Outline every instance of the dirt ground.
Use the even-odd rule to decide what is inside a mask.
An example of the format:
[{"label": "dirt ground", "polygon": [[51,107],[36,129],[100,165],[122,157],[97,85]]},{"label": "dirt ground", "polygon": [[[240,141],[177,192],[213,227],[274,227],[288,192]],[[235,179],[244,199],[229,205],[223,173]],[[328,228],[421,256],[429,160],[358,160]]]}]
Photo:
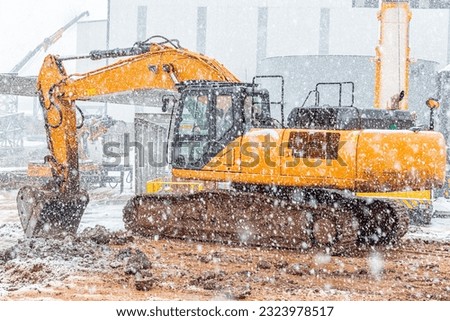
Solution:
[{"label": "dirt ground", "polygon": [[81,235],[60,240],[21,240],[16,246],[0,252],[0,300],[158,300],[389,300],[450,300],[450,243],[406,239],[395,247],[364,249],[350,257],[332,256],[321,253],[305,253],[276,249],[242,248],[218,244],[190,242],[178,240],[154,240],[132,237],[107,231],[103,227],[84,230]]}]

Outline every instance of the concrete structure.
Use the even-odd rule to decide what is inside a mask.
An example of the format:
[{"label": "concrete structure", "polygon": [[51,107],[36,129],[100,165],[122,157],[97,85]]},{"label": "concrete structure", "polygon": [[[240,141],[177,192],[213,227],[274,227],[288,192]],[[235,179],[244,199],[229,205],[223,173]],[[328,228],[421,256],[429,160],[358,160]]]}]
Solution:
[{"label": "concrete structure", "polygon": [[[438,81],[438,93],[437,98],[440,100],[441,104],[437,117],[438,119],[438,127],[445,137],[448,145],[450,141],[450,87],[450,65],[439,72]],[[448,160],[450,164],[450,149],[447,150],[448,156]]]},{"label": "concrete structure", "polygon": [[135,148],[135,192],[138,194],[145,193],[146,182],[158,178],[166,177],[170,176],[169,160],[163,151],[167,151],[169,146],[168,137],[168,131],[170,119],[170,115],[158,113],[160,114],[138,113],[135,119],[135,141],[132,142]]}]

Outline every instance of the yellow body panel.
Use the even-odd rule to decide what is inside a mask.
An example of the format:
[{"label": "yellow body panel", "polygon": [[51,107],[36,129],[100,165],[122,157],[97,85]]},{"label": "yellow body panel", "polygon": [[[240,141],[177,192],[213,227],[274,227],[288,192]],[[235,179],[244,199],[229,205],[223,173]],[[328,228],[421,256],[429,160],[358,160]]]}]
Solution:
[{"label": "yellow body panel", "polygon": [[28,166],[27,171],[27,175],[30,177],[52,177],[52,175],[51,168],[49,164],[35,164],[29,163]]},{"label": "yellow body panel", "polygon": [[414,133],[406,130],[394,131],[365,130],[359,137],[358,144],[358,159],[357,190],[369,192],[373,190],[373,186],[379,186],[381,191],[427,190],[442,185],[445,178],[445,165],[446,161],[445,150],[445,140],[440,133],[428,131],[422,131]]},{"label": "yellow body panel", "polygon": [[[417,190],[425,190],[444,184],[445,152],[445,144],[442,135],[436,132],[421,132],[386,130],[372,130],[350,131],[281,129],[253,129],[233,141],[204,167],[200,170],[173,169],[173,175],[180,178],[268,185],[293,186],[309,188],[329,188],[362,192],[387,192]],[[317,140],[294,142],[296,137],[316,138]],[[311,155],[318,154],[320,158],[302,157],[302,152]]]},{"label": "yellow body panel", "polygon": [[204,190],[204,186],[202,182],[181,182],[171,181],[168,179],[163,179],[159,178],[146,182],[146,193],[152,194],[156,193],[165,192],[172,192],[180,190],[186,190],[186,192],[191,192],[200,191]]},{"label": "yellow body panel", "polygon": [[401,191],[381,193],[356,193],[356,196],[361,197],[380,199],[388,199],[393,200],[400,204],[413,211],[420,210],[427,210],[432,211],[432,190],[423,190],[421,191]]},{"label": "yellow body panel", "polygon": [[391,198],[396,199],[400,198],[403,199],[426,200],[430,200],[432,199],[432,195],[431,190],[423,190],[419,191],[400,191],[381,193],[357,193],[357,196],[363,197],[378,198]]},{"label": "yellow body panel", "polygon": [[[297,177],[299,181],[310,181],[312,186],[342,189],[354,189],[355,182],[356,168],[357,139],[360,131],[346,131],[290,130],[286,130],[284,136],[284,145],[288,141],[289,137],[295,137],[298,132],[307,134],[302,137],[308,137],[308,142],[300,142],[300,144],[311,144],[312,154],[319,153],[329,145],[334,144],[330,142],[322,144],[319,143],[326,140],[326,135],[333,135],[337,139],[335,148],[338,153],[337,157],[319,158],[308,157],[300,158],[296,153],[295,149],[302,149],[304,145],[303,146],[298,144],[292,148],[288,148],[283,158],[282,163],[283,163],[281,172],[283,176],[290,177]],[[318,140],[311,140],[314,136],[318,137]]]}]

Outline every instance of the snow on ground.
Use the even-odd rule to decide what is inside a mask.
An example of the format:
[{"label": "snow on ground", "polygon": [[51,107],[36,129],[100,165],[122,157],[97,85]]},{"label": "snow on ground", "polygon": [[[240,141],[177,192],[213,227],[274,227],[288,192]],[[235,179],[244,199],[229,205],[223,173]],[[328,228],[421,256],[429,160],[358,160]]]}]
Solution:
[{"label": "snow on ground", "polygon": [[433,207],[437,214],[437,216],[443,215],[448,216],[450,217],[450,200],[442,197],[440,197],[433,202]]},{"label": "snow on ground", "polygon": [[[18,171],[22,172],[26,172],[27,170],[27,168],[25,167],[0,167],[0,172],[3,173],[9,173]],[[0,196],[1,198],[1,194]]]},{"label": "snow on ground", "polygon": [[408,234],[405,236],[412,239],[417,239],[450,242],[450,217],[446,218],[433,218],[430,225],[424,226],[417,226],[411,225]]},{"label": "snow on ground", "polygon": [[[137,290],[159,284],[152,299],[160,293],[174,292],[177,296],[164,297],[171,299],[188,299],[197,291],[226,291],[230,288],[235,290],[225,297],[245,297],[260,291],[242,287],[243,272],[248,273],[248,278],[255,289],[266,289],[268,284],[258,288],[266,280],[275,280],[269,266],[271,264],[281,272],[279,286],[270,289],[271,294],[278,292],[279,298],[286,299],[286,294],[301,295],[296,284],[294,289],[288,280],[291,276],[302,275],[302,279],[316,273],[342,279],[343,289],[333,289],[325,285],[325,291],[319,287],[306,293],[307,297],[332,298],[339,296],[345,300],[354,299],[349,294],[354,293],[345,285],[351,278],[351,288],[361,282],[359,293],[366,300],[374,297],[373,287],[378,288],[384,299],[385,293],[411,283],[424,284],[423,288],[430,291],[426,299],[447,299],[447,292],[429,284],[430,280],[439,280],[442,271],[426,268],[422,279],[417,273],[417,267],[428,266],[434,267],[435,256],[425,257],[429,252],[420,252],[393,254],[390,260],[396,260],[394,255],[401,255],[393,266],[402,266],[398,273],[386,282],[385,264],[386,257],[376,252],[365,258],[332,258],[327,255],[318,254],[313,257],[313,263],[291,261],[290,266],[286,260],[278,268],[274,262],[280,261],[277,251],[262,251],[249,248],[250,256],[245,249],[231,249],[229,253],[206,244],[199,246],[193,251],[192,244],[163,242],[155,246],[137,242],[127,234],[110,232],[123,230],[122,209],[133,194],[129,190],[121,195],[117,189],[102,188],[90,192],[90,201],[76,236],[69,235],[62,239],[25,239],[19,222],[15,200],[17,191],[0,191],[0,297],[43,299],[41,292],[51,300],[52,289],[67,289],[58,293],[54,298],[66,300],[97,297],[102,299],[106,289],[114,289],[109,282],[106,288],[98,276],[109,275],[117,288],[116,299],[122,292],[127,298],[130,292],[127,287],[123,293],[124,284],[133,284]],[[406,238],[450,242],[450,216],[433,218],[429,226],[411,226]],[[412,287],[390,295],[394,299],[420,300],[426,297],[417,296]],[[439,259],[447,263],[448,246],[439,244]],[[150,257],[152,262],[152,271],[137,272]],[[405,262],[412,262],[405,265],[414,267],[414,274],[406,276],[404,272]],[[427,250],[436,249],[436,245],[416,241],[415,246],[428,246]],[[317,267],[325,264],[333,266],[334,272],[330,273]],[[217,261],[229,268],[227,272],[217,272]],[[119,249],[106,245],[112,240],[125,248]],[[94,275],[93,279],[85,279],[81,289],[77,283],[87,275]],[[176,262],[181,259],[188,268],[179,269]],[[255,270],[240,270],[249,265],[255,264]],[[264,299],[268,294],[262,294],[254,299]],[[305,281],[305,287],[309,287],[312,279]],[[354,272],[342,268],[351,265]],[[370,280],[375,280],[376,284],[366,285]],[[186,289],[186,279],[192,280]],[[405,261],[404,255],[412,256]],[[359,268],[354,268],[359,259]],[[59,295],[67,290],[66,296]],[[211,266],[205,270],[205,263]],[[394,288],[391,282],[398,282]],[[369,275],[368,281],[363,275]],[[106,298],[113,298],[108,293]],[[167,244],[171,250],[167,252]]]},{"label": "snow on ground", "polygon": [[128,200],[134,195],[130,190],[126,189],[121,195],[118,188],[114,189],[108,188],[99,188],[89,192],[90,196],[90,201],[81,220],[79,230],[80,232],[89,227],[93,228],[97,225],[101,225],[112,231],[117,231],[125,229],[122,219],[122,211]]},{"label": "snow on ground", "polygon": [[17,208],[15,202],[17,191],[1,191],[0,194],[0,250],[8,248],[13,245],[16,244],[19,239],[23,237],[23,233],[18,216]]},{"label": "snow on ground", "polygon": [[96,225],[100,225],[105,226],[108,230],[113,231],[124,230],[124,225],[122,219],[122,210],[127,202],[119,198],[119,200],[101,201],[97,201],[95,200],[89,203],[84,215],[80,223],[79,230],[83,230],[88,227],[93,227]]}]

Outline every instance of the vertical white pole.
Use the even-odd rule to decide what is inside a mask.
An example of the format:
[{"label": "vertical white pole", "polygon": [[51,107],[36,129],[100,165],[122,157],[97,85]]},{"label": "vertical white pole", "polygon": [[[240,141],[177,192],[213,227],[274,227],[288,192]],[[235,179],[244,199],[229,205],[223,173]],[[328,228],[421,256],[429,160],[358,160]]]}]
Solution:
[{"label": "vertical white pole", "polygon": [[412,15],[408,1],[383,0],[381,4],[381,9],[378,14],[378,18],[380,22],[380,27],[379,42],[376,50],[375,99],[374,104],[375,108],[386,109],[395,109],[408,110],[409,78],[410,53],[409,42],[409,23]]}]

